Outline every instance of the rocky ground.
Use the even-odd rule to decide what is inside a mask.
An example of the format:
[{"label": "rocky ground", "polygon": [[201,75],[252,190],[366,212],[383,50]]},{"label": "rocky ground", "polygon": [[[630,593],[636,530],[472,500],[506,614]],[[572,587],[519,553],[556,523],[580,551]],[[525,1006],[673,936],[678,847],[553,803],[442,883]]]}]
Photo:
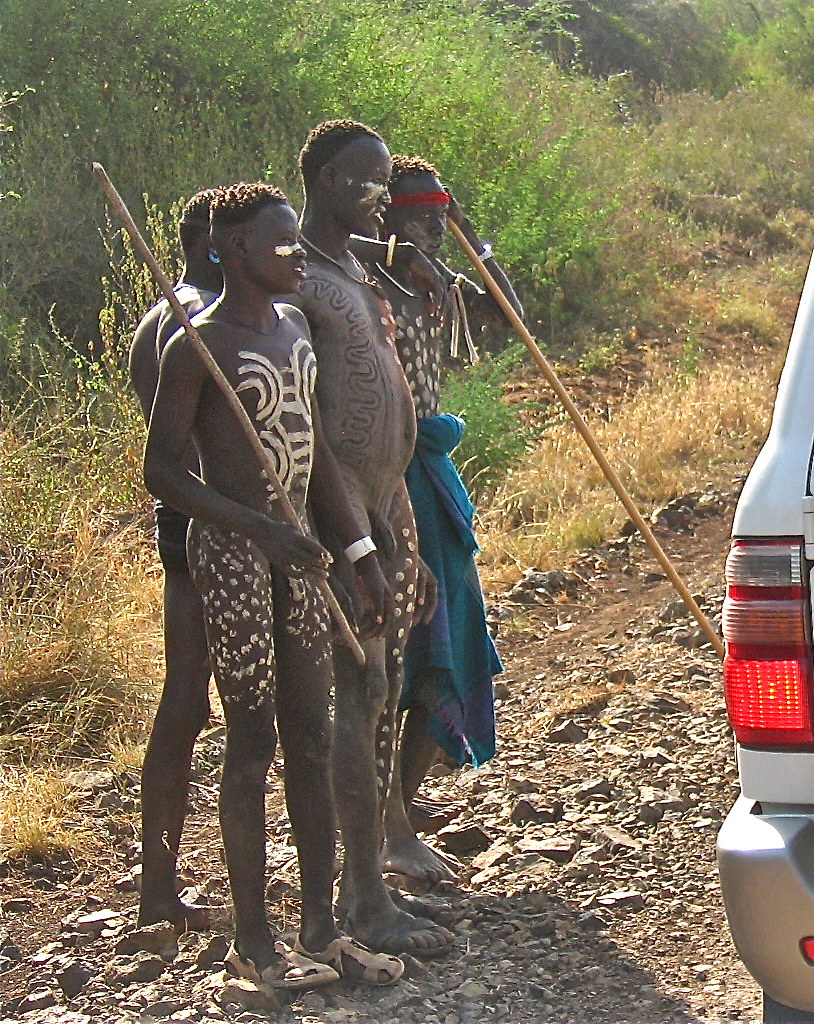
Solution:
[{"label": "rocky ground", "polygon": [[[224,983],[222,959],[230,936],[227,888],[214,810],[223,731],[216,727],[200,741],[183,859],[185,880],[213,909],[215,929],[209,934],[176,937],[163,927],[133,934],[138,874],[137,775],[85,768],[74,773],[76,819],[92,817],[110,838],[109,856],[96,864],[0,864],[0,1019],[59,1024],[153,1020],[389,1024],[629,1024],[640,1022],[688,1023],[759,1020],[757,989],[737,960],[726,930],[717,884],[714,847],[717,829],[736,793],[736,774],[721,692],[719,664],[636,536],[606,544],[560,572],[528,573],[512,591],[491,595],[491,612],[508,670],[497,688],[501,753],[483,769],[452,772],[439,766],[427,794],[445,806],[429,823],[432,841],[462,860],[459,883],[438,887],[455,907],[457,943],[451,955],[434,962],[407,959],[407,977],[394,989],[372,990],[339,984],[290,1002],[260,1002]],[[708,491],[674,502],[655,516],[659,537],[708,614],[718,620],[723,593],[722,574],[735,486],[731,495]],[[297,924],[295,864],[276,774],[269,792],[270,911],[284,930]]]}]

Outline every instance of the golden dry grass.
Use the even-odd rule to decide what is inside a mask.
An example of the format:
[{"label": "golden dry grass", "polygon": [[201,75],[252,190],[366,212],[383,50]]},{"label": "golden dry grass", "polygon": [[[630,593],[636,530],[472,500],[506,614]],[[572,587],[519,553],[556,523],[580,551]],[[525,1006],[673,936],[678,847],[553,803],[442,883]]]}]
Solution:
[{"label": "golden dry grass", "polygon": [[0,852],[8,858],[27,857],[44,858],[71,852],[85,843],[78,832],[65,824],[66,808],[72,790],[58,767],[43,767],[38,769],[21,769],[4,772],[0,785]]},{"label": "golden dry grass", "polygon": [[[780,357],[746,366],[729,361],[702,367],[696,376],[684,377],[671,366],[665,366],[644,385],[617,404],[607,419],[589,416],[589,423],[612,466],[645,514],[654,506],[709,483],[720,484],[748,467],[768,429]],[[523,460],[480,513],[482,558],[487,575],[505,576],[507,567],[549,567],[612,534],[628,517],[570,420],[542,431]]]},{"label": "golden dry grass", "polygon": [[[117,457],[123,464],[118,473],[130,468],[116,445],[93,455],[91,443],[104,444],[90,429],[63,426],[54,436],[41,426],[25,435],[14,422],[0,430],[0,456],[3,466],[2,518],[6,525],[0,548],[0,667],[0,739],[6,758],[33,764],[61,753],[106,749],[104,744],[142,733],[149,720],[160,652],[160,572],[138,516],[119,510],[113,496]],[[77,444],[77,462],[65,457],[60,446]],[[112,460],[114,469],[102,470]]]}]

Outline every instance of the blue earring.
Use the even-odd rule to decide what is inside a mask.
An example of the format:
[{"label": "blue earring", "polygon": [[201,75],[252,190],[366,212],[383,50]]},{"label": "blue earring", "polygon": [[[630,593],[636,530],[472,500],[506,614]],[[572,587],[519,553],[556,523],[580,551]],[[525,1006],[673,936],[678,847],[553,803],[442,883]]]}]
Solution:
[{"label": "blue earring", "polygon": [[221,263],[220,258],[215,250],[210,249],[208,253],[208,258],[211,263],[217,265]]}]

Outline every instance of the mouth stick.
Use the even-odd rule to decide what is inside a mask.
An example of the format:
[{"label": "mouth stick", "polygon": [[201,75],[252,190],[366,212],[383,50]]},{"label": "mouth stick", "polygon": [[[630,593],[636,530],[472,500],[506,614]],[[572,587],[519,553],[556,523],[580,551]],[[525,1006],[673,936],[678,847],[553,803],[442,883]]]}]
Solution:
[{"label": "mouth stick", "polygon": [[[284,516],[288,523],[302,533],[306,533],[277,474],[269,455],[259,438],[244,407],[194,327],[174,292],[172,283],[158,263],[135,223],[124,202],[100,163],[94,162],[91,167],[128,233],[135,247],[150,269],[194,348],[234,412],[261,465],[281,505]],[[360,666],[365,664],[365,654],[326,580],[317,577],[316,582],[335,620],[343,640],[349,647]]]},{"label": "mouth stick", "polygon": [[603,452],[596,437],[576,406],[554,370],[474,249],[454,222],[450,220],[448,224],[460,245],[478,271],[488,289],[527,348],[544,377],[564,407],[603,473],[680,597],[699,625],[719,657],[723,659],[725,652],[723,643],[709,620],[692,596],[631,497],[623,483]]}]

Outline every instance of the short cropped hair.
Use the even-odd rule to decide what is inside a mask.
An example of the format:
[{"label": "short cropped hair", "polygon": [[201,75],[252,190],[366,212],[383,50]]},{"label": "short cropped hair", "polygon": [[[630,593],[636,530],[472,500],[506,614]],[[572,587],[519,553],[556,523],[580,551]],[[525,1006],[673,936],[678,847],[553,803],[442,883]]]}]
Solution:
[{"label": "short cropped hair", "polygon": [[392,158],[392,169],[388,187],[391,192],[397,194],[404,190],[398,186],[405,178],[426,173],[434,176],[440,180],[440,174],[432,164],[420,157],[416,156],[408,157],[395,154]]},{"label": "short cropped hair", "polygon": [[345,119],[337,119],[324,122],[310,131],[299,155],[299,166],[305,188],[309,187],[315,182],[320,170],[340,151],[358,138],[369,137],[383,141],[382,136],[373,129],[359,122]]},{"label": "short cropped hair", "polygon": [[209,231],[211,203],[221,190],[220,188],[203,189],[195,194],[185,203],[182,209],[179,225],[179,235],[182,247],[188,253],[203,235],[208,235]]},{"label": "short cropped hair", "polygon": [[211,203],[211,223],[213,227],[228,226],[244,222],[250,219],[261,209],[271,203],[288,203],[287,197],[278,187],[261,182],[241,182],[221,189]]}]

